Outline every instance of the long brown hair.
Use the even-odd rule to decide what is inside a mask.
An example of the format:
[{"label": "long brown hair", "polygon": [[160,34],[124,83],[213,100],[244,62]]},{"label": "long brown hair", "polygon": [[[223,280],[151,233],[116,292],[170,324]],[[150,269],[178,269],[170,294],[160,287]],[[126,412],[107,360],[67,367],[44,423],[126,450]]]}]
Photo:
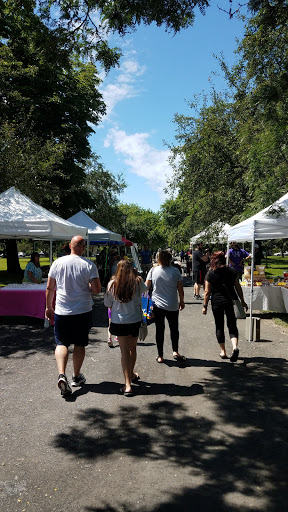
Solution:
[{"label": "long brown hair", "polygon": [[124,259],[119,261],[117,265],[117,269],[112,281],[111,287],[110,289],[116,299],[123,303],[131,301],[135,293],[136,285],[140,283],[141,277],[137,276],[136,272],[131,262]]},{"label": "long brown hair", "polygon": [[224,252],[220,251],[215,251],[217,252],[212,253],[210,263],[210,269],[214,271],[215,270],[218,268],[225,266],[226,266],[226,260]]}]

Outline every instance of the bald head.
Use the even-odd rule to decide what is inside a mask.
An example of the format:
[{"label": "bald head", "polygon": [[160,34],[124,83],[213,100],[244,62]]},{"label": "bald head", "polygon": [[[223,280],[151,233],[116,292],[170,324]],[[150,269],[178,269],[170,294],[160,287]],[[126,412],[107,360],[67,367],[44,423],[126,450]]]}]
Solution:
[{"label": "bald head", "polygon": [[71,254],[82,255],[85,249],[85,241],[83,237],[79,236],[74,236],[71,240],[69,246],[71,250]]}]

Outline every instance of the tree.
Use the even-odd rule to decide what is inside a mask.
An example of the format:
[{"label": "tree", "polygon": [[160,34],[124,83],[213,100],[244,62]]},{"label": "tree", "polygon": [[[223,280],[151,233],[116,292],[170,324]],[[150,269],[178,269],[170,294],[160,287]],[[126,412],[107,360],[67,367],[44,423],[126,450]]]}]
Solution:
[{"label": "tree", "polygon": [[[98,88],[100,82],[96,67],[90,63],[82,63],[77,56],[69,53],[68,49],[63,48],[61,35],[45,26],[33,10],[33,2],[27,2],[24,9],[19,9],[19,4],[12,0],[8,0],[3,9],[2,37],[6,37],[0,48],[0,83],[2,94],[0,106],[2,133],[7,126],[13,132],[14,144],[5,147],[7,154],[9,147],[14,150],[17,143],[23,155],[19,153],[19,166],[16,171],[21,174],[23,160],[30,158],[31,152],[39,146],[44,148],[48,144],[51,154],[49,169],[45,164],[45,153],[42,167],[39,154],[36,158],[40,167],[31,169],[31,176],[26,186],[30,197],[45,206],[64,216],[69,216],[81,202],[83,183],[86,178],[82,163],[90,157],[91,151],[88,139],[93,130],[91,125],[96,125],[105,111],[105,106]],[[10,178],[10,183],[14,185],[15,171]],[[48,170],[48,175],[43,171]]]},{"label": "tree", "polygon": [[222,67],[226,73],[228,84],[233,88],[235,111],[238,124],[240,157],[246,170],[243,178],[248,191],[248,205],[245,209],[244,216],[248,216],[256,210],[261,209],[272,201],[277,199],[287,191],[287,178],[288,150],[287,146],[288,96],[288,55],[287,46],[288,30],[287,25],[288,17],[287,6],[282,2],[274,2],[262,1],[258,13],[250,20],[246,26],[245,36],[239,44],[237,52],[239,56],[238,62],[230,71],[222,60]]},{"label": "tree", "polygon": [[98,155],[92,154],[91,158],[84,163],[83,167],[85,171],[85,182],[84,187],[87,194],[85,210],[88,210],[88,215],[96,221],[108,229],[116,232],[119,225],[116,219],[123,214],[119,209],[119,195],[122,193],[126,186],[125,180],[123,178],[122,174],[115,175],[108,171],[100,161]]},{"label": "tree", "polygon": [[156,213],[152,211],[142,208],[135,204],[119,204],[118,227],[117,232],[123,233],[126,218],[126,238],[142,246],[147,245],[152,250],[156,250],[160,247],[164,247],[168,244],[164,235],[160,213]]},{"label": "tree", "polygon": [[176,115],[174,119],[177,126],[176,145],[171,147],[172,157],[171,162],[174,168],[174,173],[170,186],[170,190],[178,192],[178,204],[182,203],[186,206],[187,218],[183,218],[190,228],[190,233],[194,235],[214,222],[231,222],[235,215],[243,210],[243,205],[247,199],[245,187],[243,183],[243,167],[238,155],[237,122],[232,104],[228,102],[226,98],[213,92],[208,105],[208,97],[202,98],[202,103],[199,107],[199,97],[189,105],[195,111],[198,107],[198,116],[190,116]]}]

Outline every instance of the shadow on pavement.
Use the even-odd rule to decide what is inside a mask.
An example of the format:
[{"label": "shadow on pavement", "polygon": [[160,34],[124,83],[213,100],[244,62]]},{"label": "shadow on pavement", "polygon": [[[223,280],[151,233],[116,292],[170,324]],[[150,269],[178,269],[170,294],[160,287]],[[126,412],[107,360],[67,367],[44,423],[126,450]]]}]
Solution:
[{"label": "shadow on pavement", "polygon": [[[117,409],[117,414],[94,408],[78,412],[77,427],[69,426],[54,438],[54,447],[79,459],[93,460],[114,454],[127,455],[136,459],[143,458],[173,464],[187,468],[194,483],[194,489],[181,488],[181,482],[175,482],[176,492],[167,497],[166,503],[150,508],[143,503],[142,512],[158,512],[196,510],[206,511],[277,512],[287,510],[288,493],[287,478],[288,438],[287,415],[288,365],[285,359],[246,358],[246,364],[220,364],[210,370],[209,375],[200,382],[197,393],[191,393],[193,386],[189,387],[166,384],[150,384],[152,392],[172,396],[191,396],[191,401],[179,402],[161,399],[155,403],[146,403],[145,408],[137,403],[137,398],[129,401],[123,397],[123,407]],[[113,508],[108,504],[101,508],[85,508],[86,512],[123,511],[133,511],[123,502]],[[207,410],[211,407],[209,417],[205,418],[197,412],[198,392],[204,392]],[[113,390],[117,383],[103,383],[95,387],[96,393],[102,388]]]},{"label": "shadow on pavement", "polygon": [[[202,385],[194,384],[190,386],[183,386],[174,384],[150,383],[139,380],[136,385],[133,385],[134,398],[141,395],[164,395],[172,397],[177,396],[181,397],[186,396],[193,396],[204,393]],[[72,401],[76,401],[76,399],[88,393],[120,395],[119,391],[123,384],[114,382],[104,382],[97,384],[86,384],[72,393],[72,395],[68,396],[67,400]]]}]

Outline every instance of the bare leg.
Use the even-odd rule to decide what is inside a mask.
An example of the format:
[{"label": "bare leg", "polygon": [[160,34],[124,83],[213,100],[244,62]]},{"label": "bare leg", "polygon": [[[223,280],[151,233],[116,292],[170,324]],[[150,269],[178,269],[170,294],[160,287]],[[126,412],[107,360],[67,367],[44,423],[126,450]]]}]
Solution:
[{"label": "bare leg", "polygon": [[127,392],[131,391],[131,375],[132,375],[136,359],[136,348],[137,338],[133,338],[132,336],[119,336],[118,339],[121,352],[121,360],[122,366],[125,382],[125,391]]},{"label": "bare leg", "polygon": [[67,347],[63,345],[57,345],[55,351],[55,357],[57,365],[58,370],[58,374],[63,374],[65,375],[68,358],[69,353]]},{"label": "bare leg", "polygon": [[108,344],[110,340],[111,343],[111,338],[110,329],[111,319],[109,318],[108,333]]},{"label": "bare leg", "polygon": [[220,349],[221,347],[220,356],[222,357],[227,355],[226,352],[225,343],[219,343]]},{"label": "bare leg", "polygon": [[200,285],[196,283],[194,285],[194,292],[196,296],[200,295]]},{"label": "bare leg", "polygon": [[231,337],[232,348],[233,350],[237,348],[238,348],[238,338],[234,337],[232,339]]},{"label": "bare leg", "polygon": [[78,377],[85,357],[85,347],[79,346],[74,345],[73,356],[74,377]]},{"label": "bare leg", "polygon": [[137,338],[131,336],[130,345],[130,349],[131,367],[131,380],[138,376],[139,375],[134,372],[134,369],[137,357],[137,352],[136,347],[137,349],[137,343],[138,337],[135,337]]}]

